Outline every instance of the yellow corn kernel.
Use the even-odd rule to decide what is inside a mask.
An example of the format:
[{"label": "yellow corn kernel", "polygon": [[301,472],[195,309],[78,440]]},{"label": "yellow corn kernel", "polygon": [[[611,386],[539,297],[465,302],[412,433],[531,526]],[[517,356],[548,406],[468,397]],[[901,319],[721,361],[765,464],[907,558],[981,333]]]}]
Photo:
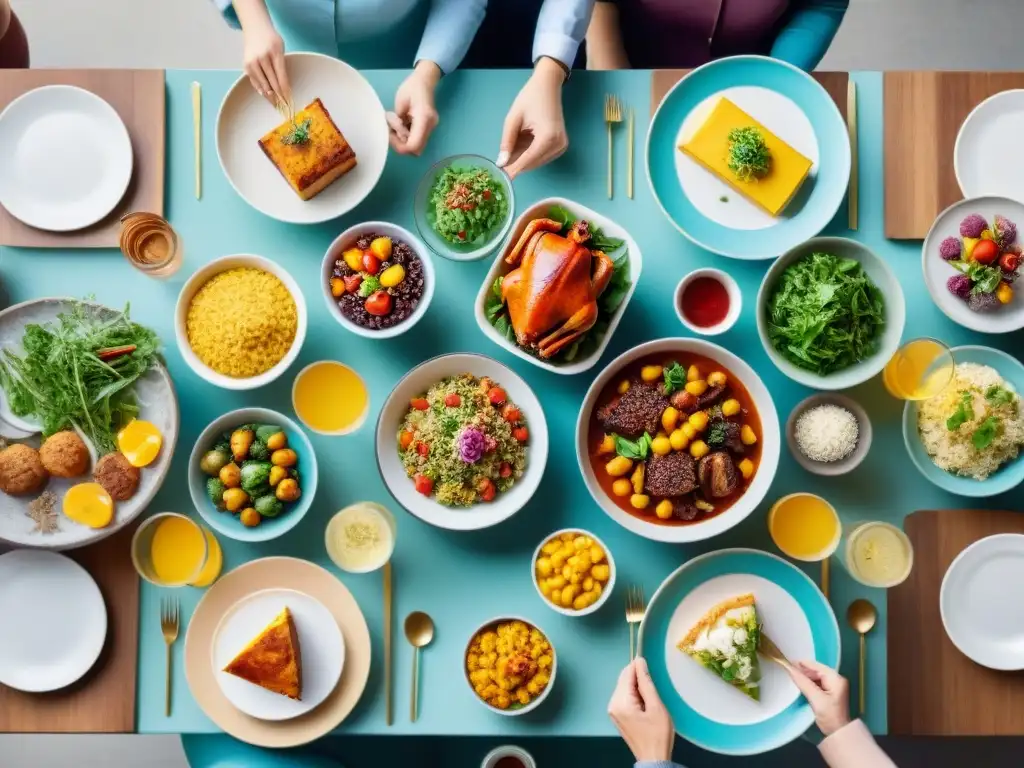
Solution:
[{"label": "yellow corn kernel", "polygon": [[741,441],[745,445],[754,445],[757,441],[757,436],[749,425],[744,424],[741,429],[740,434]]},{"label": "yellow corn kernel", "polygon": [[656,516],[660,519],[665,520],[671,519],[673,512],[673,505],[667,498],[657,504],[655,511]]},{"label": "yellow corn kernel", "polygon": [[622,380],[617,387],[617,392],[620,394],[624,394],[630,389],[630,384],[629,380]]},{"label": "yellow corn kernel", "polygon": [[613,453],[615,450],[615,439],[610,435],[604,435],[600,444],[599,445],[597,452],[600,455]]},{"label": "yellow corn kernel", "polygon": [[688,422],[682,425],[680,429],[688,440],[692,440],[696,438],[697,434],[697,430]]},{"label": "yellow corn kernel", "polygon": [[625,478],[620,478],[613,481],[612,490],[616,496],[623,497],[630,495],[632,491],[632,486],[629,480]]},{"label": "yellow corn kernel", "polygon": [[557,571],[561,571],[565,563],[566,556],[560,552],[558,552],[553,555],[550,558],[553,570]]},{"label": "yellow corn kernel", "polygon": [[565,587],[568,582],[563,575],[557,575],[550,578],[548,582],[552,589],[560,589]]},{"label": "yellow corn kernel", "polygon": [[631,476],[631,483],[634,494],[641,494],[643,489],[644,477],[644,464],[642,463],[636,467]]},{"label": "yellow corn kernel", "polygon": [[699,380],[701,378],[699,369],[696,365],[692,365],[688,367],[686,378],[687,382],[691,382]]},{"label": "yellow corn kernel", "polygon": [[689,450],[691,455],[694,459],[700,459],[709,453],[710,449],[708,445],[702,440],[697,440],[691,443]]},{"label": "yellow corn kernel", "polygon": [[545,580],[546,581],[540,581],[538,585],[541,592],[545,597],[549,597],[552,591],[552,588],[549,582]]},{"label": "yellow corn kernel", "polygon": [[641,368],[641,379],[646,382],[651,383],[661,378],[663,374],[663,368],[659,365],[648,365]]},{"label": "yellow corn kernel", "polygon": [[1003,281],[999,285],[995,293],[996,297],[1000,303],[1007,304],[1013,299],[1013,289],[1007,282]]},{"label": "yellow corn kernel", "polygon": [[662,425],[666,432],[671,432],[676,426],[679,416],[678,410],[671,406],[668,406],[663,412],[661,418]]},{"label": "yellow corn kernel", "polygon": [[709,419],[707,413],[703,411],[697,411],[689,416],[688,422],[692,427],[699,432],[705,430],[707,427]]},{"label": "yellow corn kernel", "polygon": [[574,549],[578,552],[587,549],[590,545],[590,541],[587,537],[583,536],[575,536],[572,542]]},{"label": "yellow corn kernel", "polygon": [[698,380],[686,382],[685,391],[698,397],[706,392],[708,388],[707,382],[703,380],[699,379]]},{"label": "yellow corn kernel", "polygon": [[592,567],[591,573],[594,579],[598,582],[606,582],[610,577],[610,566],[606,564],[600,564]]},{"label": "yellow corn kernel", "polygon": [[605,558],[605,553],[600,547],[595,544],[589,549],[591,562],[595,564],[603,562]]},{"label": "yellow corn kernel", "polygon": [[750,459],[742,459],[737,466],[743,478],[748,480],[754,475],[754,465]]},{"label": "yellow corn kernel", "polygon": [[585,592],[589,592],[593,590],[594,580],[592,576],[588,576],[582,580],[582,587]]},{"label": "yellow corn kernel", "polygon": [[652,441],[651,450],[657,455],[666,455],[671,452],[672,448],[671,443],[669,438],[664,436],[659,436]]},{"label": "yellow corn kernel", "polygon": [[575,585],[579,585],[581,581],[582,577],[579,573],[574,572],[569,578],[570,584]]},{"label": "yellow corn kernel", "polygon": [[568,562],[561,568],[561,575],[566,581],[570,581],[571,577],[574,572],[573,568]]},{"label": "yellow corn kernel", "polygon": [[553,570],[550,559],[546,557],[540,557],[536,563],[536,570],[538,574],[543,577],[547,577],[551,575]]},{"label": "yellow corn kernel", "polygon": [[606,463],[606,470],[608,474],[614,477],[620,477],[626,475],[632,468],[632,461],[625,457],[621,456],[617,456]]},{"label": "yellow corn kernel", "polygon": [[550,594],[550,598],[552,602],[557,605],[561,605],[561,589],[553,589]]},{"label": "yellow corn kernel", "polygon": [[708,375],[706,380],[709,385],[713,387],[726,385],[727,377],[725,373],[721,371],[715,371]]},{"label": "yellow corn kernel", "polygon": [[631,506],[636,509],[644,509],[648,507],[650,500],[649,496],[641,493],[634,493],[630,499]]},{"label": "yellow corn kernel", "polygon": [[570,532],[566,532],[559,535],[559,540],[563,542],[569,542],[573,541],[576,537],[575,533]]},{"label": "yellow corn kernel", "polygon": [[670,444],[673,450],[678,451],[684,450],[688,445],[690,440],[682,429],[677,429],[670,434],[669,438]]},{"label": "yellow corn kernel", "polygon": [[575,598],[572,605],[574,610],[581,611],[585,609],[591,605],[593,601],[588,593],[584,592]]},{"label": "yellow corn kernel", "polygon": [[723,402],[721,408],[724,416],[729,417],[736,415],[740,412],[741,408],[740,404],[736,399],[730,398]]},{"label": "yellow corn kernel", "polygon": [[579,587],[576,585],[570,585],[561,590],[561,603],[563,607],[571,607],[574,599],[579,593]]}]

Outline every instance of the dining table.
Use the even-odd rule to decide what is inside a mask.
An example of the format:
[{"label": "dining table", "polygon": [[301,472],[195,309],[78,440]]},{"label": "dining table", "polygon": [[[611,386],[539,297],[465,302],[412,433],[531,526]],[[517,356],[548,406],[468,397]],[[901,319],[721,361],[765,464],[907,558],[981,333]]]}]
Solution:
[{"label": "dining table", "polygon": [[[964,507],[964,502],[929,483],[910,461],[901,432],[902,402],[887,394],[879,376],[847,392],[866,408],[875,433],[867,459],[848,476],[827,478],[805,472],[785,447],[770,492],[759,508],[736,527],[710,540],[684,546],[650,541],[620,527],[590,498],[577,462],[575,428],[583,395],[599,371],[618,354],[649,339],[690,336],[673,311],[673,290],[685,272],[712,265],[733,275],[743,292],[742,315],[731,330],[714,340],[749,363],[768,386],[782,421],[812,391],[788,379],[768,360],[755,328],[756,291],[770,262],[730,260],[699,248],[680,233],[660,211],[646,180],[645,151],[651,108],[651,71],[575,72],[563,90],[569,149],[558,161],[514,179],[518,211],[548,196],[563,196],[599,212],[628,230],[643,252],[643,272],[623,319],[599,364],[586,373],[564,377],[528,364],[488,340],[474,322],[474,301],[491,261],[460,263],[437,257],[435,299],[422,321],[398,338],[373,341],[348,332],[329,314],[321,281],[321,258],[339,232],[362,221],[389,221],[414,230],[413,196],[419,180],[436,160],[462,152],[496,157],[505,113],[528,75],[527,71],[460,71],[444,77],[436,101],[441,120],[421,157],[390,154],[381,180],[361,204],[342,218],[313,226],[281,223],[251,208],[229,184],[217,160],[217,109],[238,71],[167,70],[165,215],[178,233],[184,249],[184,267],[168,280],[153,279],[134,269],[117,249],[35,249],[0,247],[0,276],[10,304],[44,296],[91,297],[114,308],[130,303],[132,319],[157,331],[181,407],[180,436],[169,475],[145,514],[173,511],[198,518],[187,485],[187,461],[196,439],[209,422],[231,409],[258,405],[292,415],[291,386],[296,371],[316,360],[333,359],[352,367],[364,378],[370,393],[370,415],[358,431],[339,438],[310,433],[321,473],[312,507],[297,527],[271,542],[247,543],[221,536],[225,572],[259,557],[282,555],[306,559],[329,569],[353,593],[369,625],[373,649],[367,690],[337,733],[373,736],[610,737],[617,733],[607,715],[608,698],[629,655],[624,599],[628,585],[641,585],[649,597],[669,574],[695,555],[732,546],[776,553],[765,519],[772,502],[795,491],[820,494],[835,507],[844,523],[878,519],[898,525],[914,510]],[[401,376],[425,359],[451,352],[479,352],[512,367],[537,393],[549,424],[550,454],[540,489],[520,512],[494,528],[465,532],[436,529],[398,507],[387,491],[373,461],[378,410]],[[290,372],[266,387],[246,392],[220,390],[191,372],[175,344],[174,307],[184,281],[204,263],[228,254],[255,254],[275,260],[297,280],[309,309],[307,338]],[[920,241],[885,238],[883,72],[850,72],[858,94],[859,227],[849,231],[845,203],[823,233],[854,238],[875,251],[896,273],[906,298],[905,339],[933,335],[950,345],[985,344],[1013,352],[1014,336],[983,336],[956,325],[935,306],[922,280]],[[414,610],[432,615],[437,633],[420,658],[420,713],[413,723],[405,711],[414,654],[399,630],[393,639],[395,723],[385,720],[382,574],[349,575],[330,562],[323,542],[326,523],[341,507],[362,500],[380,502],[397,515],[397,545],[393,557],[394,627]],[[548,701],[527,717],[501,717],[481,706],[462,675],[464,650],[472,632],[490,617],[524,616],[544,630],[558,654],[558,676]],[[548,533],[568,526],[590,530],[609,546],[617,567],[616,591],[598,613],[581,618],[558,614],[544,602],[533,584],[531,554]],[[139,734],[211,734],[219,731],[191,696],[184,674],[184,642],[174,644],[171,715],[165,715],[164,641],[159,622],[159,603],[170,591],[144,582],[140,592],[135,728]],[[887,733],[886,593],[855,582],[837,560],[833,565],[830,600],[841,626],[841,673],[857,679],[858,637],[844,621],[848,605],[867,597],[879,610],[878,624],[867,637],[866,722],[874,734]],[[615,130],[617,187],[608,199],[604,95],[615,94],[635,113],[635,196],[626,196],[626,129]],[[195,195],[191,85],[203,86],[202,196]],[[407,73],[372,69],[363,73],[387,106]],[[203,589],[179,588],[183,633]],[[1013,507],[1012,493],[969,502],[980,509]],[[795,563],[818,581],[818,565]]]}]

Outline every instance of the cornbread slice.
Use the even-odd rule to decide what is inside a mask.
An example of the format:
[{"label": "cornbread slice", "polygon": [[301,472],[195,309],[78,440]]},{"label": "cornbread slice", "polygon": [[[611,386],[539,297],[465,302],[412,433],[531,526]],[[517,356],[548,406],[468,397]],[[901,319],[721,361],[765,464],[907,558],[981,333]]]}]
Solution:
[{"label": "cornbread slice", "polygon": [[728,683],[756,701],[760,700],[759,680],[761,676],[757,649],[759,640],[760,628],[753,594],[744,594],[721,602],[708,611],[691,629],[676,647]]},{"label": "cornbread slice", "polygon": [[[301,199],[310,200],[343,175],[353,169],[357,163],[356,154],[334,122],[322,101],[318,98],[294,115],[294,121],[287,120],[259,140],[260,147]],[[294,129],[294,125],[300,125],[309,120],[308,140],[297,144],[287,143],[285,139]]]},{"label": "cornbread slice", "polygon": [[299,640],[290,611],[286,606],[279,615],[226,666],[223,671],[271,691],[301,701],[301,661]]}]

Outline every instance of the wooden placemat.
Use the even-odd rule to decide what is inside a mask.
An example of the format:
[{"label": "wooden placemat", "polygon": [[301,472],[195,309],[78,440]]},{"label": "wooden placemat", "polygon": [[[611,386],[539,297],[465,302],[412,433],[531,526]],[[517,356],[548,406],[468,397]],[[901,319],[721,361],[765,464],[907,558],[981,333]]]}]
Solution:
[{"label": "wooden placemat", "polygon": [[0,732],[17,733],[132,733],[135,729],[136,674],[139,624],[139,581],[130,559],[130,542],[136,525],[131,525],[111,536],[85,548],[65,553],[84,567],[93,577],[101,590],[108,612],[108,632],[105,646],[94,667],[78,682],[62,690],[41,694],[20,692],[0,685]]},{"label": "wooden placemat", "polygon": [[923,239],[940,212],[963,197],[956,180],[953,162],[955,141],[961,125],[973,108],[986,98],[1004,90],[1024,88],[1024,72],[916,72],[885,72],[884,79],[885,236],[894,239]]},{"label": "wooden placemat", "polygon": [[0,110],[4,109],[13,99],[31,90],[45,85],[64,84],[77,86],[92,92],[104,99],[118,112],[128,129],[134,154],[133,176],[124,198],[107,218],[90,227],[72,232],[54,233],[32,228],[11,216],[0,205],[0,245],[45,248],[97,248],[118,247],[119,217],[128,211],[143,211],[163,215],[164,207],[165,113],[164,70],[83,70],[31,69],[27,70],[5,70],[0,80]]},{"label": "wooden placemat", "polygon": [[983,510],[937,510],[916,512],[906,518],[904,528],[914,547],[914,569],[905,583],[888,591],[888,734],[896,736],[1024,736],[1024,682],[1020,675],[994,671],[974,663],[956,649],[945,633],[940,615],[939,600],[940,585],[951,562],[965,547],[982,538],[999,533],[1024,533],[1024,514]]}]

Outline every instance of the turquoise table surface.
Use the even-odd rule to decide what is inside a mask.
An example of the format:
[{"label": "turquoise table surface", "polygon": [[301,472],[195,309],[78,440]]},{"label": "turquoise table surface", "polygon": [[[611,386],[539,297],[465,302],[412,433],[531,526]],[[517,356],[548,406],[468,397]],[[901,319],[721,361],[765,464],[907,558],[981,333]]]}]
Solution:
[{"label": "turquoise table surface", "polygon": [[[226,570],[266,555],[294,555],[331,567],[322,544],[325,523],[336,510],[353,501],[370,498],[395,508],[373,466],[373,436],[377,412],[385,396],[408,369],[430,356],[453,351],[480,352],[500,359],[524,376],[542,400],[550,427],[551,453],[543,483],[532,502],[510,521],[490,530],[462,534],[433,529],[397,508],[399,531],[395,560],[395,725],[384,724],[381,576],[336,574],[356,596],[371,629],[374,658],[367,690],[341,731],[361,734],[612,735],[605,705],[629,650],[622,603],[624,586],[640,582],[650,595],[666,575],[696,553],[729,546],[754,546],[773,551],[764,519],[771,500],[793,491],[816,491],[833,502],[845,522],[878,518],[898,523],[915,509],[965,506],[964,502],[928,484],[906,455],[900,431],[900,404],[887,395],[877,378],[851,392],[867,408],[876,430],[871,454],[857,471],[839,480],[808,475],[786,452],[766,503],[742,524],[714,540],[691,546],[664,545],[633,536],[609,519],[591,500],[576,465],[573,437],[577,411],[592,375],[565,377],[548,374],[487,342],[474,323],[472,301],[489,264],[435,260],[438,283],[433,305],[421,323],[399,339],[377,343],[346,332],[327,314],[319,282],[321,256],[337,232],[361,220],[384,219],[412,228],[414,186],[433,161],[463,151],[495,156],[505,111],[527,75],[522,72],[461,72],[444,79],[439,95],[440,124],[423,158],[390,157],[379,187],[353,213],[332,223],[311,227],[283,225],[254,211],[234,193],[223,176],[215,155],[215,116],[220,100],[237,75],[230,72],[169,71],[168,75],[167,215],[184,240],[185,266],[166,283],[142,276],[115,251],[2,250],[0,272],[12,302],[46,295],[91,295],[115,307],[131,300],[133,317],[159,331],[180,399],[182,419],[179,447],[169,477],[150,511],[174,510],[195,515],[186,486],[186,458],[197,435],[213,418],[232,408],[256,404],[290,413],[291,374],[316,359],[335,358],[360,370],[371,390],[371,417],[356,434],[342,438],[313,437],[322,473],[317,497],[303,522],[277,541],[250,545],[223,538]],[[778,372],[760,347],[754,324],[754,295],[768,263],[726,261],[692,245],[660,214],[645,180],[643,146],[649,114],[649,72],[578,73],[566,87],[565,104],[571,147],[559,162],[515,181],[520,208],[548,195],[564,195],[607,215],[628,229],[644,251],[644,274],[603,362],[645,339],[687,335],[671,309],[673,288],[685,271],[711,264],[731,270],[746,296],[740,322],[718,341],[754,365],[775,398],[781,419],[808,393]],[[269,387],[249,393],[224,392],[200,380],[186,367],[173,342],[173,305],[188,274],[212,258],[232,253],[256,253],[276,260],[289,270],[303,289],[309,310],[309,336],[291,373]],[[472,629],[498,614],[523,614],[544,628],[559,653],[559,675],[550,699],[530,716],[497,717],[478,704],[462,677],[462,651]],[[979,336],[956,326],[934,307],[921,281],[919,243],[887,242],[883,237],[882,80],[879,73],[858,73],[860,132],[861,230],[853,235],[877,250],[893,267],[907,293],[907,336],[936,335],[953,344],[978,343],[1007,347],[1011,340]],[[543,604],[531,583],[530,555],[542,536],[564,526],[585,526],[609,543],[619,568],[617,592],[599,613],[583,619],[562,617]],[[217,730],[192,699],[183,674],[183,642],[175,645],[173,715],[164,717],[164,646],[157,620],[160,588],[142,585],[137,727],[140,732],[208,733]],[[856,638],[841,619],[853,598],[868,597],[880,610],[880,623],[868,640],[868,722],[874,732],[886,731],[885,592],[859,587],[837,564],[833,571],[832,601],[843,626],[842,672],[856,678]],[[615,200],[606,199],[603,94],[617,92],[638,115],[636,200],[624,196],[625,130],[617,132],[618,181]],[[412,610],[428,610],[438,623],[436,641],[423,653],[421,718],[413,725],[407,715],[411,653],[401,634],[402,619]],[[204,84],[204,195],[199,202],[193,196],[190,82]],[[404,73],[375,71],[366,74],[387,105]],[[191,588],[178,591],[186,617],[203,593]],[[827,232],[845,235],[845,206]],[[1009,506],[1007,496],[976,502],[972,506]]]}]

